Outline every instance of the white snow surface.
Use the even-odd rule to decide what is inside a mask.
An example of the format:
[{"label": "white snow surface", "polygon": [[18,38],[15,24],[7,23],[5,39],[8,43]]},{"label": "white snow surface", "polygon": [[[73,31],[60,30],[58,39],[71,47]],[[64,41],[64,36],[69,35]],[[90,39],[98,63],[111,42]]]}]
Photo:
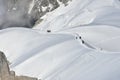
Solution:
[{"label": "white snow surface", "polygon": [[[73,0],[73,1],[69,3],[69,5],[65,7],[62,5],[57,9],[47,14],[43,17],[44,21],[37,25],[32,29],[22,28],[11,28],[0,30],[0,50],[4,52],[6,55],[11,64],[10,66],[11,70],[14,70],[17,74],[18,75],[23,75],[37,77],[40,79],[45,80],[120,80],[120,44],[119,46],[120,40],[120,5],[120,1],[118,0]],[[47,30],[49,30],[52,32],[47,32]]]}]

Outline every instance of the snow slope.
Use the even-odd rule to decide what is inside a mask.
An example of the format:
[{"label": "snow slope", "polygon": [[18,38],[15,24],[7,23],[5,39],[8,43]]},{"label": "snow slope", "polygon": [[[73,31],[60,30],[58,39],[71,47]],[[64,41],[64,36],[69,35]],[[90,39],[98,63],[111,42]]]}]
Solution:
[{"label": "snow slope", "polygon": [[[119,7],[119,0],[74,0],[66,7],[62,6],[52,12],[51,12],[47,14],[43,17],[43,22],[35,26],[34,29],[18,28],[12,28],[4,29],[0,31],[0,48],[6,55],[11,64],[10,66],[12,70],[15,70],[17,74],[30,76],[37,77],[40,79],[45,80],[120,80],[120,69],[119,71],[120,63],[120,47],[119,43],[120,39],[119,34],[120,36],[120,28],[119,30],[120,22],[119,24],[120,17],[119,12],[120,14]],[[47,30],[51,30],[51,32],[47,32]]]}]

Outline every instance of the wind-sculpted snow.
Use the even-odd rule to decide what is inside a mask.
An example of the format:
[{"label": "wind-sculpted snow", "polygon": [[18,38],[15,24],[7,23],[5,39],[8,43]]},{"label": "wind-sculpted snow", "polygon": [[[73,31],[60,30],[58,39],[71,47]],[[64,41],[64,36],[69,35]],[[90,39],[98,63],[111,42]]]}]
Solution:
[{"label": "wind-sculpted snow", "polygon": [[[4,36],[4,40],[1,40],[1,46],[0,45],[1,50],[5,52],[8,58],[8,60],[10,60],[12,64],[11,63],[11,68],[16,69],[14,70],[19,72],[17,73],[21,73],[22,72],[24,74],[28,73],[32,76],[37,76],[41,77],[42,76],[46,76],[53,72],[54,73],[53,71],[58,69],[60,67],[65,65],[66,64],[68,64],[75,59],[78,55],[82,55],[82,53],[85,53],[91,50],[83,48],[82,45],[78,45],[80,44],[75,38],[75,36],[68,34],[53,34],[43,33],[39,33],[33,30],[25,29],[12,29],[12,28],[10,29],[2,30],[0,33],[1,33],[0,38],[2,39]],[[36,65],[32,67],[34,68],[27,66],[31,66],[34,65]],[[27,72],[24,72],[24,71],[26,68]],[[30,63],[34,63],[35,64],[32,64]],[[78,52],[81,51],[81,53]],[[65,64],[63,64],[64,61]],[[10,37],[8,37],[9,35]],[[34,39],[33,37],[34,35]],[[7,39],[9,38],[9,40]],[[39,71],[38,69],[39,67]],[[19,43],[21,44],[18,44]],[[33,69],[30,69],[31,68]],[[38,74],[35,74],[36,73]]]},{"label": "wind-sculpted snow", "polygon": [[119,29],[120,23],[119,24],[120,18],[120,13],[119,0],[73,0],[69,5],[65,7],[61,5],[59,8],[45,15],[42,22],[34,27],[34,29],[18,28],[12,28],[4,29],[0,31],[0,50],[4,52],[6,55],[11,64],[10,65],[11,69],[17,71],[15,72],[19,75],[25,75],[30,76],[37,77],[43,80],[120,80],[120,69],[119,71],[120,63],[120,47],[119,43],[120,39],[120,27]]},{"label": "wind-sculpted snow", "polygon": [[[91,80],[96,79],[98,78],[102,80],[106,80],[106,78],[111,80],[115,79],[116,80],[120,79],[119,74],[120,74],[119,70],[120,64],[119,59],[119,52],[120,48],[119,44],[117,44],[120,40],[119,35],[120,31],[118,28],[110,26],[88,26],[84,27],[81,27],[67,30],[59,32],[51,33],[44,32],[40,32],[36,30],[32,30],[23,28],[15,28],[7,29],[0,31],[0,40],[1,38],[0,46],[1,50],[5,52],[9,61],[10,61],[11,65],[11,69],[15,70],[17,74],[21,75],[25,75],[29,76],[38,77],[42,79],[49,80],[55,79],[66,80],[74,79],[78,80],[82,78],[84,80]],[[107,40],[107,44],[105,43]]]}]

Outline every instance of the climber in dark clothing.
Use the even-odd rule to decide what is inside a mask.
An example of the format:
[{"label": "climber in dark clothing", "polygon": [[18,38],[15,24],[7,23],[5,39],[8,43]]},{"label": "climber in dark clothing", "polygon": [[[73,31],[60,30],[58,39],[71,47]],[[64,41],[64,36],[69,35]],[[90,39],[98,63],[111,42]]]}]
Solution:
[{"label": "climber in dark clothing", "polygon": [[47,30],[48,33],[52,32],[50,31],[52,30]]},{"label": "climber in dark clothing", "polygon": [[85,43],[82,39],[82,43],[84,44]]}]

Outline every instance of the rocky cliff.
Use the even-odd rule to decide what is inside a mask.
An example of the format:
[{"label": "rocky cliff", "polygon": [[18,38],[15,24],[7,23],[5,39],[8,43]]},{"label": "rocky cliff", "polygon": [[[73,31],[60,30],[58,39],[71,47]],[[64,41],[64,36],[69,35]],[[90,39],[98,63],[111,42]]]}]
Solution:
[{"label": "rocky cliff", "polygon": [[38,20],[40,20],[40,18],[48,12],[52,11],[60,6],[60,4],[64,4],[66,6],[69,0],[0,0],[0,29],[6,28],[9,27],[27,27],[29,28],[33,27]]},{"label": "rocky cliff", "polygon": [[0,80],[37,80],[39,79],[25,76],[16,76],[14,71],[10,71],[7,59],[4,54],[5,53],[0,52]]}]

